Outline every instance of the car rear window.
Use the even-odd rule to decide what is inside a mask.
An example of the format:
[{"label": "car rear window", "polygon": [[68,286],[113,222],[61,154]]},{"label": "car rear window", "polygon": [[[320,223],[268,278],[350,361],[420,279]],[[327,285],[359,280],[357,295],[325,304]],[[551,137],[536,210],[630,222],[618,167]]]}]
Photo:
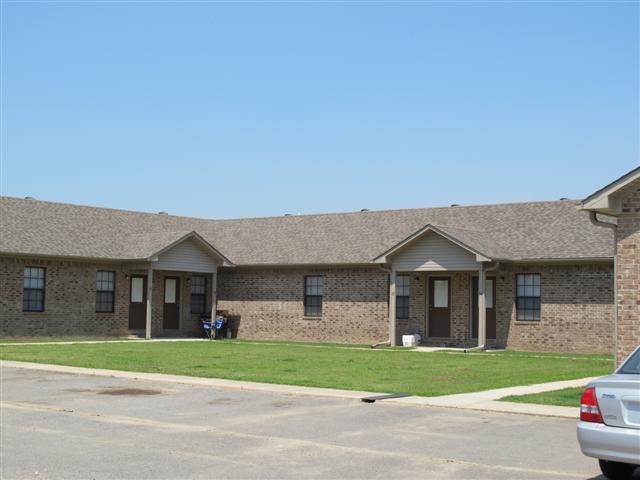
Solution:
[{"label": "car rear window", "polygon": [[617,373],[628,374],[633,374],[640,375],[640,349],[636,349],[636,350],[628,360],[622,365],[620,369]]}]

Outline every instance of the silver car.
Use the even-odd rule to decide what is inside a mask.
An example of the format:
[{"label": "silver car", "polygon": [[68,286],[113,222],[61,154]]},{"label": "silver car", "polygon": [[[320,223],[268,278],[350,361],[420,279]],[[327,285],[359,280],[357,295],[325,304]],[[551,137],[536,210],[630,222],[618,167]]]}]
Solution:
[{"label": "silver car", "polygon": [[577,428],[577,434],[581,449],[584,454],[598,459],[602,473],[611,480],[631,478],[636,468],[640,467],[640,345],[634,351],[612,375],[600,378],[588,384],[581,397],[580,418]]}]

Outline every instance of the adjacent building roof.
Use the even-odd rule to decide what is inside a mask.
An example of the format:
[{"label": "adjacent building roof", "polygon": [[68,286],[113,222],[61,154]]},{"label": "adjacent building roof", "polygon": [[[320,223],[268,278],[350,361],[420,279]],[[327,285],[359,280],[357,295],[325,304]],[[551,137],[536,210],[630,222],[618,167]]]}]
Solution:
[{"label": "adjacent building roof", "polygon": [[153,251],[158,251],[194,231],[214,249],[236,265],[288,265],[367,264],[429,225],[467,247],[493,259],[512,261],[571,260],[599,260],[613,258],[613,239],[611,230],[599,228],[589,222],[588,213],[577,209],[579,202],[568,200],[560,201],[361,212],[333,214],[305,215],[231,220],[210,220],[82,206],[0,196],[0,254],[117,260],[141,259]]},{"label": "adjacent building roof", "polygon": [[612,216],[616,216],[621,213],[622,205],[618,194],[627,187],[631,188],[632,183],[640,180],[640,167],[634,169],[592,194],[581,202],[581,209],[593,211]]}]

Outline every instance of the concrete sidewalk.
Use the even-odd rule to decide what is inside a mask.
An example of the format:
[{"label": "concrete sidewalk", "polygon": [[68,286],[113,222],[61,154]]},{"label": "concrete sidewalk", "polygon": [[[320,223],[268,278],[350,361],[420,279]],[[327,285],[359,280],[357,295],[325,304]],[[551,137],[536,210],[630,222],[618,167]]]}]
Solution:
[{"label": "concrete sidewalk", "polygon": [[[211,378],[207,378],[101,369],[11,361],[0,361],[0,366],[71,374],[133,379],[137,380],[208,386],[216,388],[279,393],[287,395],[327,397],[359,400],[365,397],[384,395],[379,392],[356,391],[262,383]],[[520,395],[550,391],[566,388],[583,386],[595,377],[589,378],[499,389],[461,394],[432,397],[413,396],[382,400],[386,403],[466,409],[578,419],[579,414],[578,408],[516,403],[499,401],[498,399],[510,395]]]},{"label": "concrete sidewalk", "polygon": [[578,419],[580,409],[572,407],[519,403],[499,401],[500,398],[512,395],[523,395],[557,390],[574,387],[582,387],[597,377],[522,386],[512,387],[476,392],[433,397],[410,397],[394,399],[395,403],[468,409],[477,410],[547,416]]}]

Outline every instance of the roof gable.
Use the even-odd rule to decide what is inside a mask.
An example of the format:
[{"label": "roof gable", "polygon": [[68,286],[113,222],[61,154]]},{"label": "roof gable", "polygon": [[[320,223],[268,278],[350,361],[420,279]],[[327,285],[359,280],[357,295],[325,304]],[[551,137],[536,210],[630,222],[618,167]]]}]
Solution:
[{"label": "roof gable", "polygon": [[[407,249],[411,248],[421,239],[431,233],[440,236],[464,250],[476,256],[476,261],[481,262],[491,261],[491,258],[481,251],[478,247],[488,247],[481,241],[477,240],[477,237],[484,236],[484,232],[474,231],[467,231],[461,235],[462,229],[457,229],[431,225],[426,226],[415,232],[385,252],[373,259],[374,263],[388,263],[393,256]],[[459,238],[464,237],[464,241]]]},{"label": "roof gable", "polygon": [[622,202],[619,193],[634,182],[640,182],[640,167],[631,171],[592,194],[581,202],[579,209],[593,211],[607,215],[614,216],[620,215],[622,208]]},{"label": "roof gable", "polygon": [[174,250],[179,246],[190,245],[199,250],[206,255],[214,259],[218,263],[224,266],[233,266],[234,264],[200,235],[194,230],[183,235],[172,242],[163,246],[162,248],[147,256],[146,258],[153,260],[162,256]]},{"label": "roof gable", "polygon": [[234,265],[194,231],[176,241],[166,246],[157,252],[148,257],[149,261],[153,262],[153,268],[163,270],[200,272],[215,272],[218,265],[229,266]]}]

